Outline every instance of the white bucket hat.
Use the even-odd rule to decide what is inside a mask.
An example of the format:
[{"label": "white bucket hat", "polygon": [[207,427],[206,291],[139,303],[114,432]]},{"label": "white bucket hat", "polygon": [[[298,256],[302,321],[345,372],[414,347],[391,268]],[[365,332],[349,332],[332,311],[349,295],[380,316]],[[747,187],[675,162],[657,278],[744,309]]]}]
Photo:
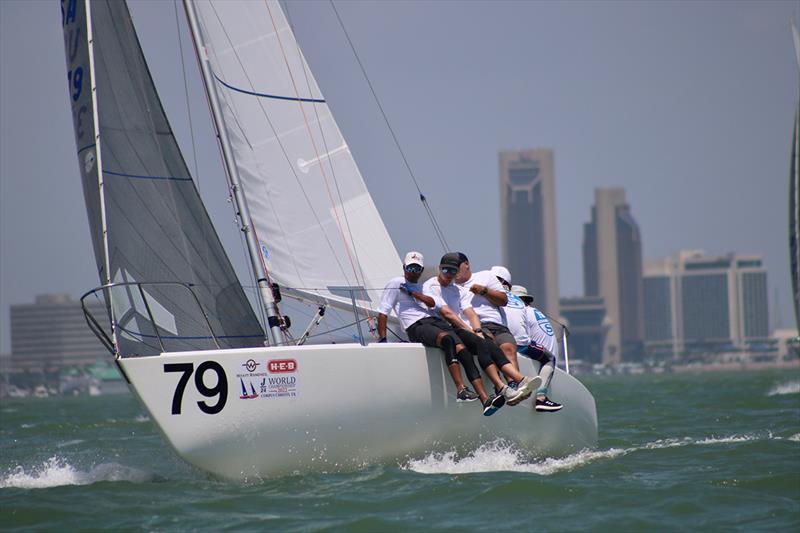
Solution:
[{"label": "white bucket hat", "polygon": [[526,287],[519,285],[515,285],[511,287],[511,293],[517,296],[522,300],[527,303],[533,302],[533,296],[529,295]]}]

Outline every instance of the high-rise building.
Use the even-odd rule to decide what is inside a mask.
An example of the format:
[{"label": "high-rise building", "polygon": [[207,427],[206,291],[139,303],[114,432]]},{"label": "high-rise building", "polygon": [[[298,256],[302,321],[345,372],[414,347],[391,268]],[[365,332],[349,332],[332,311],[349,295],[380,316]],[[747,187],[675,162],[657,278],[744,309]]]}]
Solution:
[{"label": "high-rise building", "polygon": [[[63,366],[92,364],[98,357],[107,356],[108,352],[91,331],[87,324],[80,303],[73,300],[66,294],[50,294],[37,296],[34,304],[17,304],[10,307],[12,366],[20,367],[57,368]],[[94,302],[88,306],[90,311],[95,317],[104,317],[105,311],[101,303]]]},{"label": "high-rise building", "polygon": [[638,226],[631,214],[630,208],[626,202],[624,188],[600,188],[595,190],[595,204],[592,208],[590,222],[584,224],[583,257],[584,265],[584,291],[586,296],[601,296],[605,304],[608,329],[602,352],[602,363],[613,364],[626,360],[638,359],[642,355],[643,321],[642,245]]},{"label": "high-rise building", "polygon": [[509,268],[514,284],[524,285],[534,297],[537,306],[551,316],[559,316],[559,297],[557,263],[554,167],[553,151],[549,149],[530,149],[515,151],[500,151],[499,156],[499,172],[501,208],[501,241],[503,264]]},{"label": "high-rise building", "polygon": [[739,255],[732,253],[717,257],[707,257],[702,251],[689,250],[678,253],[675,257],[649,262],[646,266],[644,275],[645,295],[645,341],[648,354],[678,358],[685,354],[733,351],[745,351],[769,342],[767,274],[760,257]]},{"label": "high-rise building", "polygon": [[569,331],[568,341],[570,358],[579,360],[594,364],[602,362],[603,347],[608,330],[608,322],[606,318],[606,311],[602,297],[579,297],[561,298],[560,303],[561,313],[567,323]]}]

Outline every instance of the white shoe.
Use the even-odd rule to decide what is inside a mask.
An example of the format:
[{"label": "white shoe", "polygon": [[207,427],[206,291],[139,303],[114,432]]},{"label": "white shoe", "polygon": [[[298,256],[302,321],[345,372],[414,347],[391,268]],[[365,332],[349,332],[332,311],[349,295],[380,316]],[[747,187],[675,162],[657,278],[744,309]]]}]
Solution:
[{"label": "white shoe", "polygon": [[526,376],[519,384],[516,390],[508,389],[513,393],[510,397],[506,395],[507,405],[514,406],[525,400],[531,396],[534,390],[541,386],[542,381],[540,376],[536,376],[532,378]]}]

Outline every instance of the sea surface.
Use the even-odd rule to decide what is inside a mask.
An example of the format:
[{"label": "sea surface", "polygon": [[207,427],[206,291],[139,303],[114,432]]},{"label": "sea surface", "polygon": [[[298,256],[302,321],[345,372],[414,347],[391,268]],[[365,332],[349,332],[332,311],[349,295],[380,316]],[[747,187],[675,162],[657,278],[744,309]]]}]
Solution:
[{"label": "sea surface", "polygon": [[647,530],[764,531],[800,531],[800,372],[795,370],[687,375],[589,376],[582,379],[596,398],[600,428],[599,447],[562,458],[523,459],[523,454],[501,442],[488,443],[468,453],[423,454],[390,464],[370,464],[350,473],[304,474],[256,482],[232,482],[217,480],[183,463],[171,450],[132,395],[11,400],[0,402],[0,530],[243,531],[523,531],[643,531]]}]

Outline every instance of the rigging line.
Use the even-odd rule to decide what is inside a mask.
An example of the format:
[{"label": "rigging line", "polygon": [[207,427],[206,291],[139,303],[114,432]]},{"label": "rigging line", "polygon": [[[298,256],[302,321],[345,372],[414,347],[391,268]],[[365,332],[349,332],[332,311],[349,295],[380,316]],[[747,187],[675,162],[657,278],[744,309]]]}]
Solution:
[{"label": "rigging line", "polygon": [[[167,126],[167,130],[177,148],[177,143],[163,107],[160,97],[155,89],[155,84],[145,58],[143,49],[134,28],[129,9],[125,7],[129,19],[130,36],[126,36],[135,44],[130,58],[135,66],[140,63],[146,76],[134,76],[131,71],[131,65],[127,66],[126,70],[130,78],[133,78],[139,92],[139,99],[144,100],[148,94],[153,93],[158,105],[152,112],[148,103],[141,101],[139,102],[146,111],[144,117],[153,135],[152,140],[164,166],[168,172],[168,175],[172,173],[161,143],[156,140],[159,130],[156,124],[156,115],[160,110],[160,117]],[[190,255],[189,248],[194,247],[194,243],[188,242],[185,234],[179,234],[178,244],[181,245],[181,250],[188,263]],[[178,205],[177,195],[186,198],[181,192],[175,191],[174,187],[166,187],[169,198],[168,203],[172,206]],[[196,269],[189,267],[192,282],[197,282]],[[188,168],[179,149],[177,149],[181,162],[188,173]],[[113,11],[109,8],[110,18],[113,18]],[[142,165],[147,171],[147,166],[142,159]],[[130,134],[126,128],[126,137],[130,138]],[[137,152],[137,158],[141,158]],[[132,142],[131,147],[136,145]],[[148,91],[149,87],[153,91]]]},{"label": "rigging line", "polygon": [[[271,129],[277,143],[280,148],[288,167],[291,171],[297,185],[301,191],[311,214],[319,227],[323,226],[316,212],[305,188],[297,173],[278,132],[271,120],[262,100],[258,99],[259,109],[260,109]],[[209,5],[213,12],[227,40],[231,50],[248,82],[253,89],[254,85],[234,44],[213,3]],[[345,277],[344,268],[334,250],[333,245],[327,233],[323,231],[324,237],[334,259],[343,277]],[[237,112],[234,108],[233,101],[227,102],[230,108],[235,121],[242,135],[252,150],[252,146],[243,128],[238,120]],[[208,51],[216,57],[216,51],[212,49]]]},{"label": "rigging line", "polygon": [[[228,196],[234,214],[236,227],[241,230],[244,225],[244,221],[240,214],[239,207],[234,198],[234,193],[229,183],[228,192]],[[267,321],[265,317],[265,305],[262,299],[261,292],[256,289],[255,296],[256,307],[260,310],[261,319],[261,323],[264,328],[265,336],[266,341],[268,334]],[[222,143],[219,129],[225,126],[212,120],[212,126],[216,138],[216,142],[219,153],[223,161],[227,158]],[[253,281],[258,285],[255,267],[251,261],[246,261],[247,268]],[[198,68],[201,68],[201,52],[199,48],[199,44],[193,37],[192,42],[198,63]],[[204,93],[209,110],[213,108],[210,91],[206,86]],[[223,165],[223,171],[227,176],[228,172],[227,166]],[[246,248],[246,240],[242,245]],[[240,233],[243,241],[245,236]],[[243,255],[247,257],[249,253]]]},{"label": "rigging line", "polygon": [[[353,251],[358,269],[361,275],[361,282],[362,286],[367,286],[367,280],[359,258],[358,251],[355,241],[347,212],[344,207],[342,209],[349,237],[353,247]],[[301,51],[295,34],[295,40],[298,59],[302,68],[308,93],[312,95],[312,88],[310,82],[309,69]],[[329,148],[320,117],[318,106],[313,107],[319,131],[323,142],[323,147],[326,154],[332,153]],[[339,200],[340,205],[345,206],[344,202],[336,175],[335,168],[333,162],[333,157],[328,157],[327,160]],[[286,18],[289,25],[290,31],[294,34],[287,5],[285,9]],[[333,118],[332,111],[328,108],[328,116],[336,128],[335,120]],[[366,311],[368,318],[372,318],[371,310],[367,309]],[[358,274],[356,274],[356,284],[358,284]],[[320,160],[320,167],[325,164]]]},{"label": "rigging line", "polygon": [[[355,263],[346,241],[336,204],[330,189],[329,179],[325,170],[325,165],[321,164],[320,169],[337,223],[341,235],[343,239],[350,264],[357,283],[358,277]],[[264,0],[265,6],[269,14],[278,44],[288,73],[290,78],[295,95],[299,97],[299,91],[282,42],[280,37],[280,33],[275,22],[273,15],[268,3]],[[301,101],[297,103],[299,107],[317,160],[322,161],[321,156],[312,132],[310,126],[309,120]],[[340,206],[340,207],[344,214],[344,207]]]},{"label": "rigging line", "polygon": [[178,0],[173,1],[176,25],[176,32],[181,63],[184,88],[184,93],[192,148],[195,180],[199,191],[200,187],[200,177],[197,159],[196,141],[195,140],[191,108],[189,101],[189,97],[188,84],[180,29],[178,10],[177,4]]},{"label": "rigging line", "polygon": [[[200,195],[201,187],[200,175],[197,156],[196,141],[194,133],[193,122],[189,97],[187,74],[182,43],[178,10],[178,0],[173,0],[174,11],[176,27],[176,37],[178,42],[178,46],[184,89],[184,94],[191,141],[194,172],[194,180],[196,184],[198,195]],[[206,246],[203,251],[206,264],[209,264],[209,247]],[[207,238],[206,225],[201,225],[203,241],[205,242]],[[210,284],[211,280],[211,272],[208,268],[206,283]]]},{"label": "rigging line", "polygon": [[445,252],[449,251],[449,247],[442,231],[431,209],[430,209],[425,196],[422,192],[416,177],[382,106],[375,90],[361,60],[341,18],[333,0],[329,0],[334,12],[366,81],[385,122],[394,142],[411,177],[419,195],[421,201],[425,207],[431,222]]}]

